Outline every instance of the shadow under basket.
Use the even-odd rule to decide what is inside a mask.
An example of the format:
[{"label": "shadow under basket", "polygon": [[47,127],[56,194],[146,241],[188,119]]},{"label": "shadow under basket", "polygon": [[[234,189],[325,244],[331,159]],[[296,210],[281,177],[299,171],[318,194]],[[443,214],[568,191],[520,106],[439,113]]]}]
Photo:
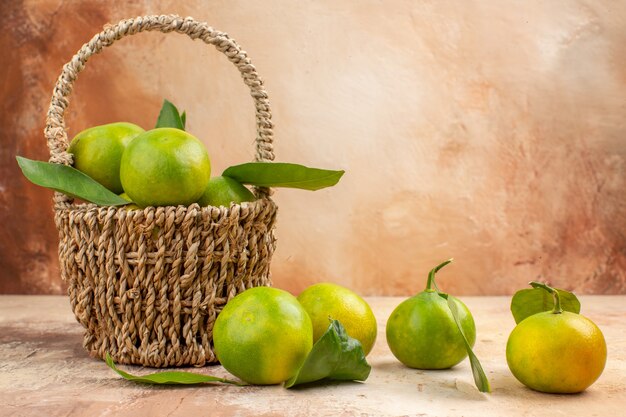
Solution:
[{"label": "shadow under basket", "polygon": [[[90,354],[103,360],[108,352],[116,363],[160,367],[202,365],[217,362],[212,346],[212,330],[217,316],[228,301],[248,288],[271,285],[270,264],[276,243],[274,235],[277,207],[270,198],[268,189],[255,188],[257,200],[225,207],[173,206],[131,210],[124,207],[104,207],[91,204],[75,204],[70,196],[57,192],[54,197],[55,221],[59,234],[59,255],[62,278],[68,283],[68,292],[74,315],[85,328],[84,345]],[[139,17],[108,26],[85,44],[65,66],[55,86],[47,116],[45,134],[53,163],[72,165],[74,157],[67,152],[68,140],[64,117],[74,82],[90,58],[123,37],[146,31],[184,34],[212,45],[237,67],[250,91],[254,104],[256,119],[255,161],[273,161],[273,131],[269,101],[261,80],[246,53],[225,33],[215,30],[205,23],[173,15]]]}]

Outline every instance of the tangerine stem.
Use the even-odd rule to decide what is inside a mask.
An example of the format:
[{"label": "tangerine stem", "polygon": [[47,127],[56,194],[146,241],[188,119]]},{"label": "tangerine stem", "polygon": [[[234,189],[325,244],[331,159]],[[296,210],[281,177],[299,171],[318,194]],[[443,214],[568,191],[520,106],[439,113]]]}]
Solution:
[{"label": "tangerine stem", "polygon": [[440,291],[439,290],[436,284],[435,279],[435,274],[441,269],[453,261],[453,258],[451,258],[437,266],[430,271],[428,277],[426,288],[426,291],[432,291],[432,289],[433,285],[435,289],[438,293]]},{"label": "tangerine stem", "polygon": [[542,289],[552,294],[554,299],[554,307],[552,311],[553,314],[561,314],[563,311],[560,300],[559,294],[557,290],[547,285],[547,284],[534,281],[529,283],[533,288]]}]

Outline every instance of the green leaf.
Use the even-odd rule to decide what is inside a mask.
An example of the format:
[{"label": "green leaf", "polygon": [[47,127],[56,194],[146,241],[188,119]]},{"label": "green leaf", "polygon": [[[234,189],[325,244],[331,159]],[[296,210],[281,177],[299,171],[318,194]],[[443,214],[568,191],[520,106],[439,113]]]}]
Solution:
[{"label": "green leaf", "polygon": [[217,377],[188,372],[176,371],[168,371],[139,376],[132,375],[117,368],[108,352],[107,351],[105,360],[106,364],[114,371],[124,378],[128,380],[141,383],[163,385],[190,385],[210,383],[216,382],[241,386],[247,385],[235,381]]},{"label": "green leaf", "polygon": [[341,170],[339,171],[311,168],[299,164],[283,163],[257,162],[253,162],[229,167],[224,171],[222,175],[233,179],[243,184],[248,184],[261,187],[281,187],[302,189],[315,191],[324,188],[336,185],[345,171]]},{"label": "green leaf", "polygon": [[371,369],[365,358],[363,349],[359,341],[348,336],[344,328],[338,320],[332,320],[327,330],[315,344],[302,366],[295,375],[284,383],[285,388],[290,388],[294,386],[324,380],[336,380],[365,381],[369,376]]},{"label": "green leaf", "polygon": [[165,98],[162,107],[159,114],[155,128],[162,128],[167,127],[185,130],[186,116],[185,111],[181,116],[178,110],[175,105],[166,99]]},{"label": "green leaf", "polygon": [[[548,292],[539,288],[533,288],[531,289],[523,289],[516,292],[512,298],[510,308],[516,323],[519,323],[526,318],[532,315],[542,312],[552,310],[554,306],[554,297]],[[560,289],[555,289],[559,295],[562,309],[571,312],[579,314],[581,306],[579,301],[573,293]]]},{"label": "green leaf", "polygon": [[186,126],[186,111],[183,111],[182,115],[180,116],[183,128],[182,130],[185,130]]},{"label": "green leaf", "polygon": [[34,184],[60,192],[70,196],[103,206],[118,206],[130,204],[129,202],[109,190],[85,174],[68,165],[50,163],[41,161],[36,161],[17,156],[16,159],[25,177]]},{"label": "green leaf", "polygon": [[461,335],[467,351],[470,362],[474,380],[477,387],[480,392],[489,392],[491,391],[488,379],[477,357],[474,353],[470,344],[463,330],[459,319],[459,315],[457,307],[454,301],[445,293],[438,292],[438,295],[446,299],[449,308],[459,331]]}]

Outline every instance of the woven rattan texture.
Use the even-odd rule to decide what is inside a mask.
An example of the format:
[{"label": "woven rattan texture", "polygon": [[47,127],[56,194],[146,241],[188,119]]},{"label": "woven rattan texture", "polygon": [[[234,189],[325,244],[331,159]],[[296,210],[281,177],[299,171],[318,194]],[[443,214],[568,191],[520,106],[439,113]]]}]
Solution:
[{"label": "woven rattan texture", "polygon": [[[55,192],[55,221],[59,234],[59,255],[62,278],[67,281],[70,301],[77,319],[85,328],[84,346],[93,355],[103,359],[107,352],[119,363],[158,367],[200,365],[217,362],[212,347],[212,328],[217,315],[227,301],[247,288],[271,284],[269,266],[275,247],[274,227],[277,209],[266,189],[256,189],[259,200],[225,208],[190,206],[148,208],[140,210],[73,203],[71,197]],[[85,44],[65,67],[56,84],[48,113],[45,132],[53,163],[72,164],[72,155],[67,153],[68,142],[64,119],[74,81],[89,58],[122,37],[145,31],[178,32],[215,46],[238,68],[250,90],[255,105],[257,130],[255,160],[273,161],[271,111],[263,84],[246,54],[227,34],[214,30],[205,23],[170,15],[137,17],[107,27]]]}]

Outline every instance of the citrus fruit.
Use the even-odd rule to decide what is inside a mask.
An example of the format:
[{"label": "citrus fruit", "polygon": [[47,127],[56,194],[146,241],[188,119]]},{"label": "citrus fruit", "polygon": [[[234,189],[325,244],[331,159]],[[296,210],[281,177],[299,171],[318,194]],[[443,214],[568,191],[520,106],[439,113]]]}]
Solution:
[{"label": "citrus fruit", "polygon": [[120,162],[124,151],[129,143],[139,134],[145,132],[142,128],[131,123],[119,122],[94,127],[84,130],[76,135],[68,148],[68,152],[74,155],[74,167],[92,178],[116,194],[122,193],[123,189],[120,179]]},{"label": "citrus fruit", "polygon": [[220,206],[229,207],[231,202],[238,204],[244,202],[255,201],[255,196],[251,191],[242,184],[235,180],[228,177],[219,176],[210,179],[203,194],[198,201],[199,206]]},{"label": "citrus fruit", "polygon": [[506,350],[507,363],[512,373],[521,383],[534,390],[550,393],[577,393],[583,391],[599,378],[606,364],[607,350],[605,340],[601,331],[592,321],[582,315],[562,310],[558,298],[558,293],[554,290],[555,306],[553,311],[543,312],[532,315],[521,321],[514,329],[508,339]]},{"label": "citrus fruit", "polygon": [[337,320],[343,325],[349,336],[361,342],[365,356],[370,352],[375,342],[377,334],[377,325],[375,317],[369,305],[359,295],[344,287],[330,283],[320,283],[311,286],[306,289],[298,296],[298,300],[310,317],[313,325],[313,338],[315,343],[326,332],[330,324],[329,318]]},{"label": "citrus fruit", "polygon": [[255,287],[241,293],[228,302],[216,320],[213,330],[214,345],[218,361],[232,374],[249,383],[261,385],[277,384],[287,380],[298,371],[312,347],[313,341],[311,322],[307,314],[295,297],[283,290],[266,287]]},{"label": "citrus fruit", "polygon": [[122,156],[120,174],[124,191],[139,207],[156,206],[164,206],[189,205],[196,202],[203,193],[210,178],[210,160],[204,145],[196,138],[187,132],[173,128],[157,128],[138,135],[127,147]]},{"label": "citrus fruit", "polygon": [[129,210],[136,210],[141,209],[140,207],[133,203],[129,196],[125,193],[120,193],[119,196],[129,202],[131,203],[124,206],[123,207],[124,209]]},{"label": "citrus fruit", "polygon": [[[435,273],[451,261],[447,261],[430,271],[426,289],[418,294],[404,301],[394,309],[387,322],[386,329],[387,342],[392,352],[396,358],[408,367],[420,369],[447,369],[459,363],[468,355],[463,338],[457,326],[446,300],[440,296],[436,290],[432,288],[435,284],[434,279]],[[471,314],[465,304],[455,297],[448,296],[456,305],[461,326],[470,346],[474,345],[476,337],[475,323]]]}]

